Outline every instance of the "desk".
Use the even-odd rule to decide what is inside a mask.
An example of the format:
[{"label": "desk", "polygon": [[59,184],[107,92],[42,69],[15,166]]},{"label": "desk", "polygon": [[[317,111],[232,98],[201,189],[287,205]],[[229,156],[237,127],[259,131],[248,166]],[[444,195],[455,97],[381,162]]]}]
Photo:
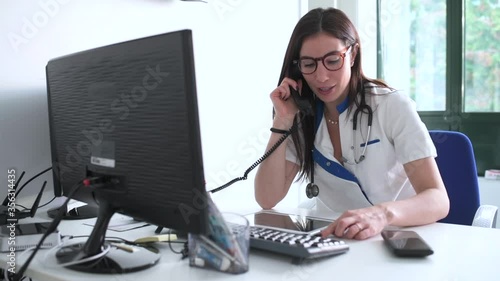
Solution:
[{"label": "desk", "polygon": [[[441,280],[500,280],[500,269],[496,267],[500,258],[500,230],[438,223],[429,225],[411,228],[419,233],[433,248],[436,253],[424,259],[404,259],[394,257],[385,246],[381,237],[377,236],[364,241],[347,241],[351,248],[347,253],[318,261],[305,263],[301,265],[291,265],[290,258],[251,249],[250,260],[250,269],[246,274],[234,275],[189,266],[187,259],[181,260],[179,255],[173,253],[166,244],[159,245],[162,255],[158,265],[143,271],[120,275],[102,275],[81,273],[63,268],[49,266],[43,261],[48,250],[40,250],[25,274],[37,281],[50,280],[73,280],[77,281],[98,280],[128,281],[149,280],[283,280],[324,280],[325,278],[339,280]],[[82,225],[82,221],[65,221],[58,227],[63,235],[89,234],[92,228]],[[132,240],[139,237],[151,235],[156,227],[151,226],[118,234],[108,231],[108,236],[119,236]],[[0,259],[2,267],[6,266],[7,255],[2,253]],[[17,260],[20,265],[26,259],[27,255]]]}]

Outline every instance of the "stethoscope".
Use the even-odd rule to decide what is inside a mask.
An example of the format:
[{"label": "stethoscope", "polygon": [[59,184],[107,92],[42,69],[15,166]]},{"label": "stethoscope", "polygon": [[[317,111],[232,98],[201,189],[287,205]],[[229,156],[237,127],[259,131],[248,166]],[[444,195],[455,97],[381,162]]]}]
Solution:
[{"label": "stethoscope", "polygon": [[[373,112],[371,107],[364,102],[364,95],[361,95],[362,101],[359,107],[355,111],[353,117],[353,128],[354,134],[352,140],[351,149],[353,156],[354,162],[350,162],[344,157],[342,157],[342,162],[351,165],[360,164],[366,157],[366,151],[370,137],[371,130],[373,118]],[[357,122],[357,117],[360,112],[368,114],[367,133],[363,149],[359,159],[356,160],[355,143],[356,138]],[[319,195],[319,188],[314,182],[314,168],[315,162],[313,157],[311,157],[311,181],[306,187],[306,196],[311,199]]]},{"label": "stethoscope", "polygon": [[[366,151],[370,137],[373,118],[373,112],[370,106],[365,103],[365,104],[359,106],[356,110],[353,117],[353,130],[354,132],[351,145],[351,150],[353,155],[354,163],[349,161],[344,157],[342,157],[342,162],[351,165],[359,164],[361,162],[366,158]],[[362,152],[358,160],[356,160],[356,152],[355,145],[356,141],[357,119],[359,112],[367,113],[368,117],[367,130],[366,138]]]}]

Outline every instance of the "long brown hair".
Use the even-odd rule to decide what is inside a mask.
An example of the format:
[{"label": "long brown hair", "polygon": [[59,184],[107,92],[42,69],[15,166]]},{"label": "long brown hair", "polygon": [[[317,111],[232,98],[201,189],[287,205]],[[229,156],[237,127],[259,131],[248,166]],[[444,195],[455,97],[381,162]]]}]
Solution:
[{"label": "long brown hair", "polygon": [[[351,69],[351,75],[348,87],[348,95],[349,111],[354,105],[359,106],[357,95],[364,95],[363,86],[366,82],[371,82],[384,87],[388,87],[385,83],[379,80],[367,78],[363,73],[361,65],[362,50],[358,33],[356,29],[345,13],[340,10],[333,8],[317,8],[310,11],[301,18],[296,25],[292,33],[285,55],[278,84],[278,86],[285,77],[289,77],[295,80],[301,79],[305,82],[302,75],[293,61],[299,58],[301,48],[305,39],[313,35],[323,32],[327,33],[343,42],[347,46],[353,45],[357,44],[358,48],[354,63]],[[292,137],[296,149],[300,167],[300,171],[299,178],[306,176],[310,178],[311,174],[312,158],[312,150],[314,146],[315,129],[314,116],[305,116],[300,113],[294,121],[294,123],[300,122],[300,129],[292,132]],[[313,110],[316,111],[314,94],[307,83],[303,83],[301,96],[307,98],[313,106]]]}]

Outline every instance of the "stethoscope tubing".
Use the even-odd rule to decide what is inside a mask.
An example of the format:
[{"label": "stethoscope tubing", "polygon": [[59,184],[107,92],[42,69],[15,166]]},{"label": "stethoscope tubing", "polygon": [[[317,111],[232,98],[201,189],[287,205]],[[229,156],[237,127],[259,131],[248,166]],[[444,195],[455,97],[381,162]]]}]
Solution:
[{"label": "stethoscope tubing", "polygon": [[[353,118],[353,129],[354,133],[353,133],[351,149],[353,150],[353,153],[355,164],[359,164],[361,162],[365,159],[365,155],[369,140],[371,132],[371,130],[373,119],[373,111],[369,105],[365,104],[363,104],[358,107],[355,112]],[[359,159],[356,159],[355,146],[354,148],[355,143],[357,124],[357,119],[358,115],[360,112],[365,113],[365,109],[368,116],[367,133],[363,150]],[[349,164],[347,161],[343,161],[345,162]],[[344,160],[346,160],[345,157]]]}]

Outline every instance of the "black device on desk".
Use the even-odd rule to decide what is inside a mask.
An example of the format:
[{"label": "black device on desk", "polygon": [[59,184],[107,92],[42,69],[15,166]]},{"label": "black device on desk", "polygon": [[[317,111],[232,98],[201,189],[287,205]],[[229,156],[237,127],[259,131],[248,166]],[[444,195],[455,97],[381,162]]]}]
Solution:
[{"label": "black device on desk", "polygon": [[405,257],[424,257],[433,254],[433,250],[424,240],[419,234],[414,231],[404,230],[384,230],[380,233],[386,244],[393,253],[398,256]]},{"label": "black device on desk", "polygon": [[67,195],[85,180],[85,185],[77,190],[73,198],[99,208],[97,221],[89,238],[85,244],[64,248],[56,254],[62,264],[73,261],[68,267],[79,271],[105,273],[120,273],[141,270],[156,264],[160,255],[142,248],[129,252],[112,247],[103,257],[90,263],[73,263],[84,258],[100,255],[107,244],[105,240],[106,229],[113,213],[118,212],[152,224],[196,234],[205,233],[207,226],[206,197],[198,114],[192,36],[191,30],[181,30],[97,48],[53,59],[48,62],[46,69],[53,176],[56,195]]},{"label": "black device on desk", "polygon": [[[5,225],[10,224],[14,222],[17,223],[21,219],[29,217],[34,217],[38,209],[40,201],[43,195],[47,183],[45,180],[31,208],[27,210],[18,210],[15,203],[16,197],[11,195],[13,193],[9,193],[5,199],[2,205],[0,205],[0,225]],[[19,182],[22,177],[22,174],[16,183],[16,188]]]},{"label": "black device on desk", "polygon": [[262,211],[247,216],[251,226],[250,241],[250,246],[253,248],[285,255],[292,257],[294,263],[299,263],[304,260],[332,256],[344,253],[349,250],[349,246],[343,241],[332,237],[322,238],[319,234],[320,230],[329,225],[332,221],[323,219],[296,215]]},{"label": "black device on desk", "polygon": [[263,227],[278,230],[285,230],[289,232],[300,234],[306,233],[310,235],[315,235],[332,223],[332,220],[323,219],[310,216],[306,216],[293,214],[289,214],[263,210],[246,216],[251,226]]}]

